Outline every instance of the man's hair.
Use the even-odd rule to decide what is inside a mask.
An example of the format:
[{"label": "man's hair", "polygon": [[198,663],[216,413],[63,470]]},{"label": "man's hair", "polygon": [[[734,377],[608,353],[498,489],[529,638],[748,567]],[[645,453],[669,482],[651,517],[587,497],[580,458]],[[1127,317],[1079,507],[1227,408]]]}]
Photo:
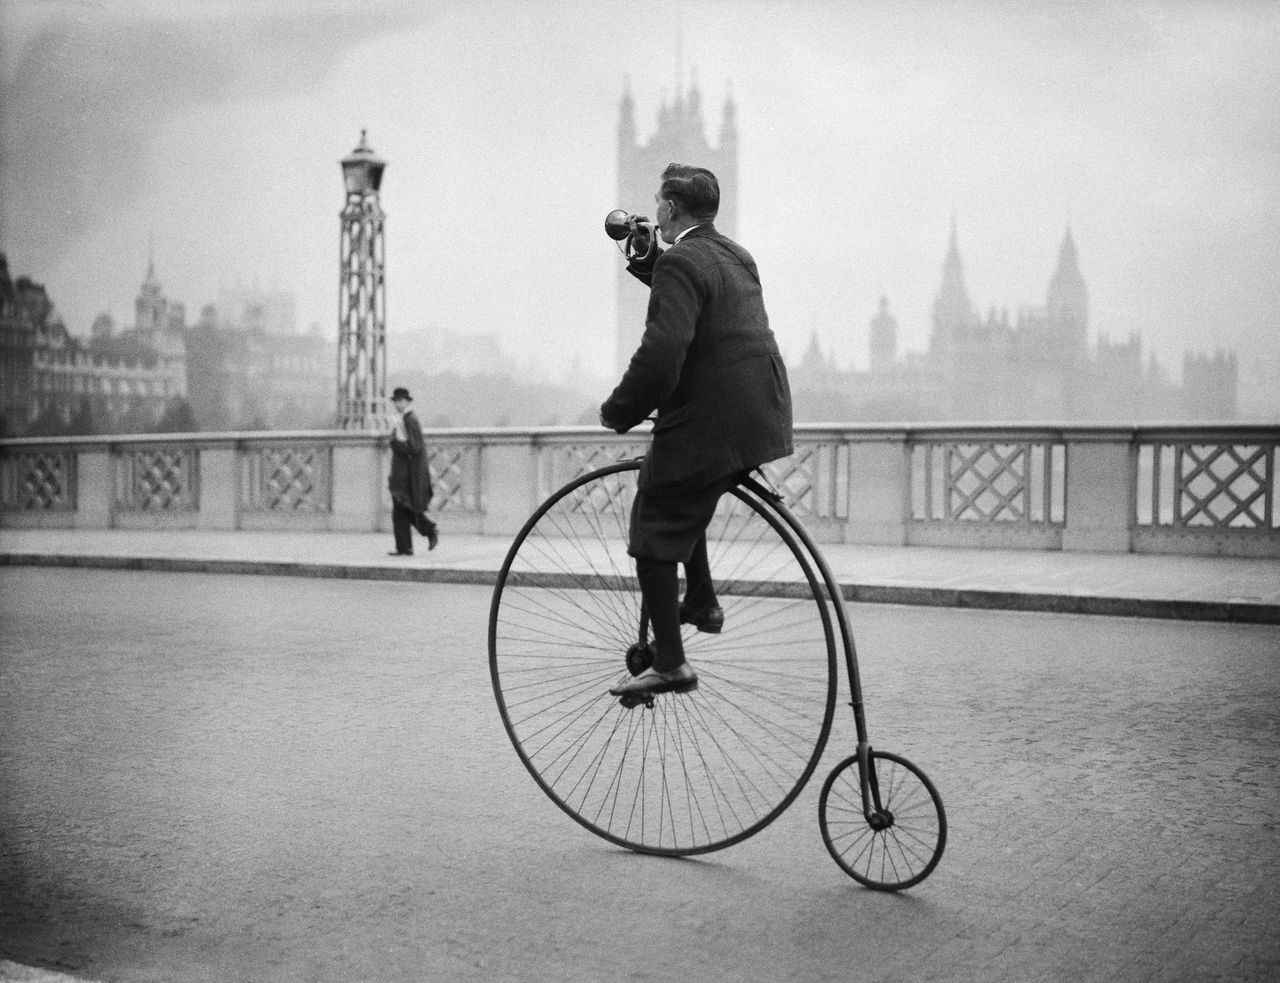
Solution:
[{"label": "man's hair", "polygon": [[706,221],[714,219],[718,212],[720,201],[720,192],[717,179],[711,171],[705,168],[670,163],[663,171],[660,193],[663,198],[674,201],[680,205],[681,209],[696,219]]}]

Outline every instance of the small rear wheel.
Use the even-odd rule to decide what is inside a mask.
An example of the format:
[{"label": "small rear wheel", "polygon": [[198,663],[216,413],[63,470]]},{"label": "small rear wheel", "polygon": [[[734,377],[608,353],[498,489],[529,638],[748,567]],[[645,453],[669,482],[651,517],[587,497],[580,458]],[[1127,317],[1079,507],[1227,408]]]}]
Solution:
[{"label": "small rear wheel", "polygon": [[868,781],[872,806],[864,810],[858,755],[843,760],[829,775],[821,791],[819,805],[821,834],[831,856],[844,871],[869,889],[891,891],[909,888],[927,878],[939,862],[946,844],[947,828],[942,800],[932,782],[917,766],[897,754],[870,750]]}]

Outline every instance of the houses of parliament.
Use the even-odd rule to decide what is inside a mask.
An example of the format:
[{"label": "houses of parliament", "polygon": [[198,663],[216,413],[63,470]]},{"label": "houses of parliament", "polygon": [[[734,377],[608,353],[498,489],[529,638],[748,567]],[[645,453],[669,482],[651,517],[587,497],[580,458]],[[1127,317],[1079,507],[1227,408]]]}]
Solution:
[{"label": "houses of parliament", "polygon": [[[1080,422],[1227,421],[1238,415],[1238,368],[1235,353],[1184,353],[1180,385],[1153,355],[1144,354],[1139,336],[1115,344],[1102,337],[1090,344],[1089,299],[1076,242],[1068,227],[1060,244],[1057,268],[1049,273],[1043,306],[1022,308],[1011,321],[1007,311],[977,312],[967,292],[957,229],[953,220],[934,303],[928,352],[901,352],[889,298],[881,296],[868,324],[868,370],[840,370],[814,337],[790,375],[798,420],[813,422],[936,421]],[[722,201],[716,227],[733,238],[739,217],[737,111],[731,96],[723,104],[718,146],[712,147],[706,138],[701,99],[696,83],[659,108],[656,130],[646,142],[638,142],[633,99],[628,87],[621,99],[618,128],[618,201],[649,202],[661,170],[670,160],[706,166],[720,178]],[[617,351],[620,371],[637,345],[643,327],[647,291],[622,270],[618,279]]]}]

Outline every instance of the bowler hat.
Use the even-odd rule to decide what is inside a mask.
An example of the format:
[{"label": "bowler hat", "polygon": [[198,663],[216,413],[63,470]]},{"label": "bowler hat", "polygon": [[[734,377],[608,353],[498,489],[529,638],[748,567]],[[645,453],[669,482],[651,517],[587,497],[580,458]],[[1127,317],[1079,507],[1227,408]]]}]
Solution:
[{"label": "bowler hat", "polygon": [[401,399],[412,402],[412,398],[407,389],[399,387],[394,390],[391,398],[393,401]]}]

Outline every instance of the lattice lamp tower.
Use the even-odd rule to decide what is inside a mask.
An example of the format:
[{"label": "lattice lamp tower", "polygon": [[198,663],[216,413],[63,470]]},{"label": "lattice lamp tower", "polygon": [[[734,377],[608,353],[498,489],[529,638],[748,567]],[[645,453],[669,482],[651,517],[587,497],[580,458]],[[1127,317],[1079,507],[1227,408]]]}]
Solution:
[{"label": "lattice lamp tower", "polygon": [[385,216],[380,204],[379,191],[385,163],[368,146],[364,129],[359,144],[341,163],[347,201],[341,213],[337,425],[344,430],[387,430],[389,417],[386,390],[385,254],[384,235]]}]

